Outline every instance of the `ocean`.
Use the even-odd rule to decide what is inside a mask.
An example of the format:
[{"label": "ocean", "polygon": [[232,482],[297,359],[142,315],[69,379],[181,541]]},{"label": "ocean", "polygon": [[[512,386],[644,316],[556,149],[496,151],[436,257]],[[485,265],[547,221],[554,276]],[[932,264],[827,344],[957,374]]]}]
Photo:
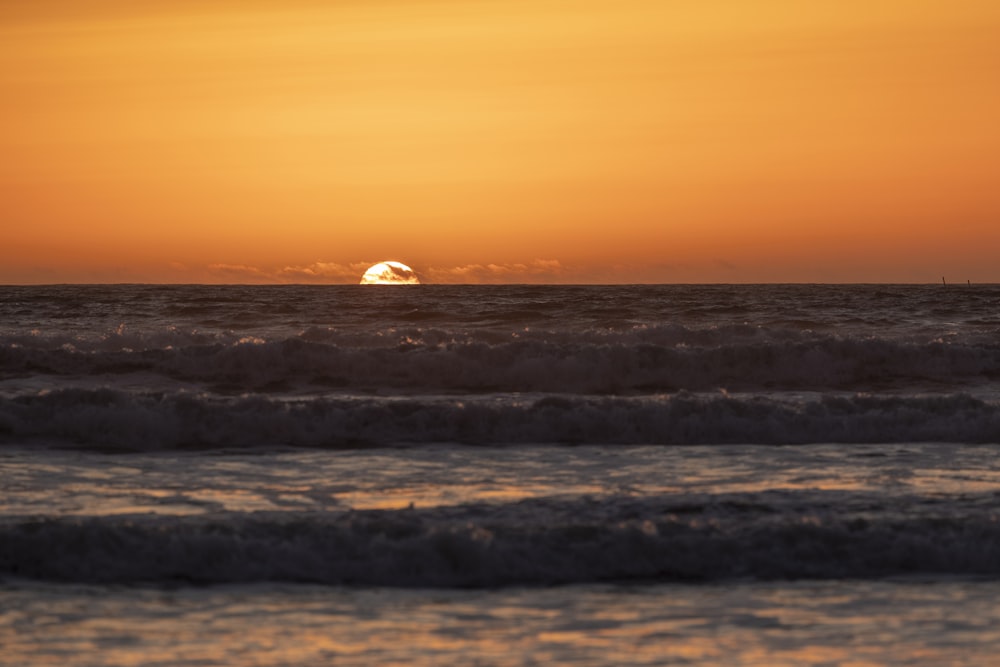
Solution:
[{"label": "ocean", "polygon": [[0,665],[435,665],[985,665],[1000,649],[1000,285],[260,286],[0,286]]}]

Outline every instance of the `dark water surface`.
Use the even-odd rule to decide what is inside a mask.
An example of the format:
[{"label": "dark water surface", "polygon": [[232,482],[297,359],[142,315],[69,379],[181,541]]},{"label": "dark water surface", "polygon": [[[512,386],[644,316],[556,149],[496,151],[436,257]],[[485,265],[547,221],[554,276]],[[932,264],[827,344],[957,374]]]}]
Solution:
[{"label": "dark water surface", "polygon": [[980,664],[1000,648],[993,599],[1000,574],[1000,286],[791,286],[562,287],[72,286],[0,287],[0,638],[8,664],[54,664],[69,655],[89,657],[78,664],[181,664],[368,662],[430,664],[471,656],[482,665],[568,661],[589,664]]}]

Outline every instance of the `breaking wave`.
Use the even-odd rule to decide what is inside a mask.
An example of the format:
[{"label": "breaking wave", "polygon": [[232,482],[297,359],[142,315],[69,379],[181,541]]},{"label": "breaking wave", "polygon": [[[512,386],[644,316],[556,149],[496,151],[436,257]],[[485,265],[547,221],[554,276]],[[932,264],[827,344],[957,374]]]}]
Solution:
[{"label": "breaking wave", "polygon": [[467,339],[449,333],[429,331],[397,332],[391,336],[349,340],[324,332],[306,332],[298,337],[270,341],[247,335],[229,340],[178,333],[136,340],[91,342],[54,339],[36,340],[26,335],[0,340],[0,379],[36,376],[121,376],[144,373],[170,380],[199,383],[215,391],[304,391],[322,389],[463,392],[645,393],[682,390],[702,391],[724,387],[733,391],[780,389],[819,390],[867,390],[930,384],[957,386],[994,381],[1000,377],[1000,346],[993,341],[959,342],[837,337],[793,330],[761,331],[751,327],[704,331],[667,327],[648,330],[515,338],[498,341],[481,332]]},{"label": "breaking wave", "polygon": [[66,389],[0,399],[0,440],[10,443],[53,442],[88,448],[134,451],[186,448],[296,447],[338,448],[446,443],[485,444],[710,444],[714,443],[787,444],[820,442],[883,443],[939,441],[976,443],[1000,441],[1000,405],[963,394],[915,396],[826,395],[813,399],[688,393],[634,397],[539,396],[498,395],[478,397],[342,398],[324,397],[294,400],[256,395],[229,397],[181,392],[140,394],[110,389]]},{"label": "breaking wave", "polygon": [[575,583],[635,579],[708,582],[750,578],[769,579],[884,577],[906,575],[1000,575],[1000,525],[993,516],[866,518],[807,504],[795,512],[778,512],[766,503],[743,497],[715,503],[726,512],[695,504],[686,495],[682,500],[608,504],[586,499],[556,503],[538,500],[497,507],[460,506],[423,511],[414,509],[291,515],[224,515],[209,519],[148,516],[9,520],[0,525],[0,577],[99,583],[214,583],[280,581],[349,585],[453,587]]}]

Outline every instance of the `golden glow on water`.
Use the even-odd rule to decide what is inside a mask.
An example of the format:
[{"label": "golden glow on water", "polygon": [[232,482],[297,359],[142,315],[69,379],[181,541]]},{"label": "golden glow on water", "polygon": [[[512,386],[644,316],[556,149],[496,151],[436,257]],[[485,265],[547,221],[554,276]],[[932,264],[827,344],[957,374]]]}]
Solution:
[{"label": "golden glow on water", "polygon": [[[31,514],[41,507],[53,515],[169,514],[188,515],[219,511],[314,511],[427,508],[470,503],[510,503],[533,498],[583,496],[595,497],[650,496],[696,493],[763,493],[783,490],[864,493],[894,489],[901,494],[955,494],[988,493],[1000,486],[1000,475],[987,449],[972,447],[922,445],[923,459],[942,463],[916,469],[909,460],[897,462],[892,448],[824,446],[768,448],[715,445],[708,447],[663,448],[617,447],[596,458],[565,456],[565,448],[542,448],[528,457],[524,450],[461,449],[433,451],[404,462],[382,454],[309,452],[280,455],[282,466],[266,467],[255,456],[201,456],[197,467],[189,467],[183,458],[176,461],[137,455],[119,458],[124,464],[82,469],[74,457],[55,455],[29,462],[9,460],[4,463],[9,486],[0,503],[0,514]],[[183,474],[189,483],[178,489],[175,474]]]},{"label": "golden glow on water", "polygon": [[901,663],[917,665],[989,664],[1000,648],[1000,610],[994,602],[1000,589],[998,582],[955,582],[919,583],[855,581],[822,583],[746,583],[726,585],[571,586],[548,589],[465,591],[352,590],[296,586],[217,587],[173,590],[98,587],[12,586],[0,587],[0,665],[64,665],[66,655],[100,658],[100,664],[110,667],[145,664],[253,664],[265,667],[294,664],[395,665],[485,664],[503,667],[532,663],[606,665],[688,662],[715,667],[747,666],[806,667],[835,664],[862,667]]}]

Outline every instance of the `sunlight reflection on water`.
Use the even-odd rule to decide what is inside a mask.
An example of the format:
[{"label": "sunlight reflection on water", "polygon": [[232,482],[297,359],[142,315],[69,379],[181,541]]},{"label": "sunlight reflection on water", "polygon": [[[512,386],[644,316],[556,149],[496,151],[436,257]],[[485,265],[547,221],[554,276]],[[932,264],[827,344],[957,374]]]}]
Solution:
[{"label": "sunlight reflection on water", "polygon": [[1000,583],[969,581],[851,581],[828,583],[802,582],[749,583],[720,586],[652,585],[597,585],[491,591],[354,589],[267,585],[176,590],[29,585],[0,588],[0,665],[62,664],[70,655],[91,665],[171,664],[175,665],[253,664],[260,665],[317,664],[335,660],[338,665],[529,664],[667,664],[796,666],[829,664],[884,665],[987,665],[1000,647],[1000,609],[995,605]]},{"label": "sunlight reflection on water", "polygon": [[4,454],[4,496],[0,501],[0,515],[104,515],[138,513],[184,515],[225,511],[335,511],[373,509],[427,508],[473,503],[508,503],[531,498],[571,496],[648,496],[685,493],[753,493],[772,490],[820,490],[844,493],[929,494],[984,493],[1000,486],[1000,476],[988,447],[923,444],[919,445],[755,447],[721,445],[672,447],[579,447],[439,448],[336,452],[289,452],[261,456],[227,453],[184,455],[112,455],[95,458],[71,452],[48,451],[44,456]]}]

